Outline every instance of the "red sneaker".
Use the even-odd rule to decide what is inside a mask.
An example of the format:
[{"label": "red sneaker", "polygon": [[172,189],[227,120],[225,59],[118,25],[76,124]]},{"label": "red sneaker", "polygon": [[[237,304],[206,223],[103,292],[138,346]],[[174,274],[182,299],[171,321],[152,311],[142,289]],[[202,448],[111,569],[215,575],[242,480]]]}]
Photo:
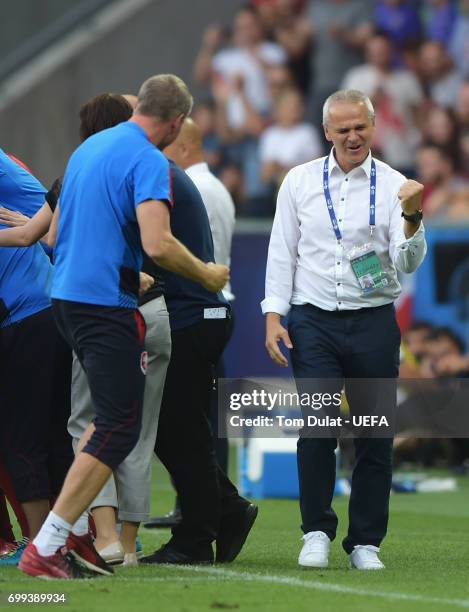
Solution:
[{"label": "red sneaker", "polygon": [[18,566],[23,572],[31,576],[49,579],[53,578],[66,579],[80,579],[85,577],[73,558],[68,554],[66,547],[58,550],[55,554],[48,556],[43,556],[39,554],[35,545],[31,541],[23,552]]},{"label": "red sneaker", "polygon": [[0,538],[0,557],[4,555],[6,555],[15,550],[16,546],[16,542],[10,542],[6,540]]},{"label": "red sneaker", "polygon": [[103,575],[110,576],[114,574],[114,570],[99,554],[95,548],[90,534],[78,536],[70,532],[66,545],[71,555],[75,558],[78,563],[91,572]]}]

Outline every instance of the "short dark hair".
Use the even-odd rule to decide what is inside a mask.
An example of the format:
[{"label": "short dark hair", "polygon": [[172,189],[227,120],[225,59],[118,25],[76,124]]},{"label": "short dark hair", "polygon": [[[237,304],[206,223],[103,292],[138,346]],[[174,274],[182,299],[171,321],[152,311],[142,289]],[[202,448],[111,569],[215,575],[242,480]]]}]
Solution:
[{"label": "short dark hair", "polygon": [[103,130],[114,126],[129,119],[134,111],[128,101],[122,96],[118,94],[108,93],[104,93],[96,96],[87,101],[80,109],[79,115],[80,119],[80,128],[79,132],[81,141],[85,140],[92,135]]},{"label": "short dark hair", "polygon": [[377,29],[375,31],[370,38],[380,38],[387,41],[391,47],[395,44],[388,32],[382,29]]},{"label": "short dark hair", "polygon": [[421,320],[412,323],[409,327],[406,332],[420,331],[424,331],[431,332],[434,328],[434,326],[429,322]]},{"label": "short dark hair", "polygon": [[443,158],[449,161],[454,164],[453,158],[452,158],[447,149],[443,146],[439,144],[433,142],[429,140],[425,140],[418,146],[417,152],[424,150],[431,150],[435,151]]},{"label": "short dark hair", "polygon": [[250,13],[259,19],[259,12],[256,6],[252,4],[246,3],[242,5],[236,10],[236,15],[245,12]]},{"label": "short dark hair", "polygon": [[458,350],[461,354],[464,353],[465,345],[462,339],[450,328],[446,326],[441,326],[433,329],[429,334],[427,338],[428,341],[437,341],[441,339],[446,339],[450,341]]}]

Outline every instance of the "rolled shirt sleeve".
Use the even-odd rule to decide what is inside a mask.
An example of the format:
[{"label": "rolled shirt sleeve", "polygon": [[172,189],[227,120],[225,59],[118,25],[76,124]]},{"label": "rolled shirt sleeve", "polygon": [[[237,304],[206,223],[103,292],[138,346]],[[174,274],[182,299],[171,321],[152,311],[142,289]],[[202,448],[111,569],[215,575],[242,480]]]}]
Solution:
[{"label": "rolled shirt sleeve", "polygon": [[404,273],[414,273],[423,261],[427,252],[427,248],[423,223],[421,223],[419,228],[411,238],[407,239],[404,232],[404,227],[405,221],[401,215],[402,209],[396,192],[390,220],[390,234],[389,255],[397,270]]}]

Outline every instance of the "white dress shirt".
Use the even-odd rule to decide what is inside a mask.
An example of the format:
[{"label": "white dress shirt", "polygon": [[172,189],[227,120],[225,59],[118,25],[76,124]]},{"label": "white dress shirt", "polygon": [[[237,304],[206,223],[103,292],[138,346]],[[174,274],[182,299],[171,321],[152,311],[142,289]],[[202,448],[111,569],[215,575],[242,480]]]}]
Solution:
[{"label": "white dress shirt", "polygon": [[[263,114],[268,113],[272,106],[272,101],[268,86],[265,66],[273,66],[286,64],[287,58],[286,52],[280,45],[269,41],[265,41],[258,44],[256,48],[257,57],[246,49],[234,47],[222,50],[216,53],[212,61],[212,67],[215,72],[228,82],[233,82],[234,78],[240,75],[244,78],[244,84],[245,94],[255,110]],[[240,95],[234,92],[228,97],[227,108],[227,118],[231,128],[241,128],[246,120],[246,111]]]},{"label": "white dress shirt", "polygon": [[[353,310],[366,307],[375,307],[393,302],[401,291],[396,269],[406,273],[414,272],[424,259],[426,248],[423,223],[411,239],[405,239],[401,205],[397,195],[406,178],[386,164],[376,160],[376,226],[370,239],[369,221],[371,153],[360,166],[345,174],[338,165],[332,150],[329,159],[329,187],[342,239],[341,243],[337,242],[327,207],[323,189],[323,175],[324,157],[293,168],[286,176],[279,191],[268,254],[265,298],[261,304],[263,313],[273,312],[286,316],[291,305],[312,304],[324,310]],[[347,255],[353,247],[371,242],[389,281],[389,285],[363,296]]]},{"label": "white dress shirt", "polygon": [[[231,195],[221,181],[211,173],[207,164],[202,162],[186,168],[186,172],[196,186],[200,193],[207,211],[214,244],[214,257],[216,263],[230,266],[231,254],[231,246],[235,223],[235,207]],[[234,299],[229,281],[222,290],[224,296],[229,302]]]},{"label": "white dress shirt", "polygon": [[319,136],[317,130],[312,125],[305,123],[300,123],[293,126],[286,128],[279,125],[273,125],[265,129],[260,137],[259,144],[259,156],[261,163],[276,162],[285,167],[290,168],[297,165],[316,158],[322,154],[322,148]]}]

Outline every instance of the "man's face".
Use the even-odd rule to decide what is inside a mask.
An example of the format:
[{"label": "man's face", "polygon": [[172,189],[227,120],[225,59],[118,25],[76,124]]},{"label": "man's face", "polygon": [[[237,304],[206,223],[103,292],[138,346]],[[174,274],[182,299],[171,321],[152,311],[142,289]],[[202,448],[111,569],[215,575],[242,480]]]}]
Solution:
[{"label": "man's face", "polygon": [[427,42],[421,48],[419,57],[420,59],[420,65],[421,71],[425,78],[431,80],[438,79],[445,71],[447,58],[446,58],[444,50],[438,43],[432,42]]},{"label": "man's face", "polygon": [[388,70],[391,64],[392,58],[392,49],[390,43],[384,37],[378,36],[374,36],[368,43],[366,49],[366,54],[368,63],[377,68],[383,70]]},{"label": "man's face", "polygon": [[240,11],[234,21],[234,41],[236,46],[243,47],[249,47],[256,44],[262,40],[262,32],[258,18],[249,11]]},{"label": "man's face", "polygon": [[373,137],[374,131],[374,123],[370,117],[365,102],[344,102],[334,102],[329,109],[328,123],[324,127],[326,139],[334,144],[337,161],[344,171],[348,172],[362,163],[368,155]]},{"label": "man's face", "polygon": [[429,329],[414,329],[407,332],[404,337],[404,341],[406,345],[412,354],[416,356],[422,355],[425,353],[427,338],[429,334]]},{"label": "man's face", "polygon": [[450,173],[451,173],[447,162],[438,148],[429,146],[431,147],[423,147],[417,152],[416,161],[418,179],[425,184],[436,186],[445,180]]}]

